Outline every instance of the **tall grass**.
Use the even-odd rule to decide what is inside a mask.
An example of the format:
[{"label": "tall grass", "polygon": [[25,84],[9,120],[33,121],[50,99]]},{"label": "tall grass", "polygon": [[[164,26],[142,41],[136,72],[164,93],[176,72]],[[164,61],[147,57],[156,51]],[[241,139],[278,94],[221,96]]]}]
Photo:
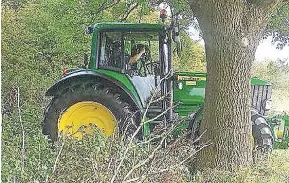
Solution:
[{"label": "tall grass", "polygon": [[19,105],[14,107],[3,115],[2,156],[2,182],[138,182],[142,181],[147,182],[185,182],[193,179],[190,173],[188,163],[193,160],[194,156],[197,151],[192,140],[187,138],[187,134],[183,134],[176,140],[170,142],[164,149],[164,142],[168,142],[170,138],[169,134],[174,127],[172,126],[165,129],[161,129],[157,135],[146,140],[139,140],[133,137],[129,138],[122,136],[116,135],[112,137],[105,137],[98,133],[92,136],[86,136],[81,140],[73,140],[68,137],[60,137],[59,141],[53,145],[41,134],[42,109],[37,104],[31,105],[31,103],[19,102]]},{"label": "tall grass", "polygon": [[269,155],[268,161],[260,161],[254,164],[250,167],[242,168],[238,171],[234,172],[229,172],[217,170],[207,170],[203,172],[199,172],[199,173],[195,175],[193,182],[200,183],[208,182],[213,183],[289,183],[289,149],[285,150],[274,150],[272,154]]}]

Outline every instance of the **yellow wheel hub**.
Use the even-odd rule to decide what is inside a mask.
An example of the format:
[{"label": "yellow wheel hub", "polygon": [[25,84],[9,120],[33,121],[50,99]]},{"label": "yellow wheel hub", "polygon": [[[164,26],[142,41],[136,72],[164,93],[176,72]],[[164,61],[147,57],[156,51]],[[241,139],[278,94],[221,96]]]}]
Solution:
[{"label": "yellow wheel hub", "polygon": [[71,136],[74,138],[81,139],[83,136],[83,134],[92,134],[95,132],[94,128],[96,128],[103,132],[104,136],[109,136],[113,134],[115,128],[117,123],[115,117],[110,110],[103,105],[99,103],[91,101],[82,101],[84,102],[79,102],[73,105],[63,112],[58,121],[58,130],[64,135]]}]

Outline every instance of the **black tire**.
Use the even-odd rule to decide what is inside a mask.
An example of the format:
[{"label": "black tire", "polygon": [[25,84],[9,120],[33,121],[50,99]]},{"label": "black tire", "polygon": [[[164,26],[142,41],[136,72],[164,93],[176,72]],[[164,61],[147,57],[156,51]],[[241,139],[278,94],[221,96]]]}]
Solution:
[{"label": "black tire", "polygon": [[121,133],[125,132],[129,134],[134,133],[139,123],[137,123],[137,115],[135,111],[133,111],[131,106],[123,100],[122,96],[116,91],[118,90],[111,87],[104,87],[101,85],[94,82],[90,82],[74,81],[59,95],[54,97],[48,105],[45,111],[44,115],[44,119],[42,125],[42,133],[47,136],[53,142],[58,141],[58,120],[62,112],[63,112],[71,106],[76,103],[83,101],[92,101],[97,102],[103,105],[109,109],[113,114],[118,122],[118,131]]},{"label": "black tire", "polygon": [[[200,132],[200,127],[201,119],[198,119],[198,115],[199,117],[203,112],[203,107],[199,108],[196,112],[190,114],[189,119],[189,124],[188,128],[190,129],[190,133],[189,134],[191,139],[195,140],[201,135]],[[198,144],[197,140],[195,143]]]},{"label": "black tire", "polygon": [[[265,153],[271,152],[273,149],[273,143],[274,141],[270,126],[269,125],[263,116],[259,114],[257,110],[253,109],[251,109],[252,134],[254,139],[254,151]],[[201,120],[197,120],[197,116],[201,114],[203,112],[203,108],[200,108],[199,110],[192,115],[190,120],[189,129],[191,129],[192,136],[190,136],[194,139],[198,138],[200,134],[199,130],[200,126]]]},{"label": "black tire", "polygon": [[254,150],[256,150],[263,153],[267,153],[272,151],[273,150],[273,146],[274,140],[271,129],[268,123],[264,117],[258,113],[258,111],[254,109],[251,109],[251,113],[252,129],[252,134],[254,138]]}]

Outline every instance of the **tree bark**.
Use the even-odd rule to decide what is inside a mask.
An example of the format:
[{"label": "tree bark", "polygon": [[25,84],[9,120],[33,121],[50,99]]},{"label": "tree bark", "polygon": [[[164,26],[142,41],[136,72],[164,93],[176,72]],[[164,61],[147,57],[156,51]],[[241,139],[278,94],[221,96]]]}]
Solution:
[{"label": "tree bark", "polygon": [[248,166],[252,161],[250,141],[251,130],[250,113],[250,72],[257,46],[261,38],[271,12],[273,11],[277,1],[260,6],[248,2],[243,0],[192,0],[190,6],[198,20],[202,31],[205,44],[207,67],[207,79],[205,103],[204,118],[201,124],[201,133],[206,130],[201,142],[205,143],[211,141],[212,145],[199,153],[198,162],[199,169],[210,168],[215,168],[225,170],[232,170],[241,166]]}]

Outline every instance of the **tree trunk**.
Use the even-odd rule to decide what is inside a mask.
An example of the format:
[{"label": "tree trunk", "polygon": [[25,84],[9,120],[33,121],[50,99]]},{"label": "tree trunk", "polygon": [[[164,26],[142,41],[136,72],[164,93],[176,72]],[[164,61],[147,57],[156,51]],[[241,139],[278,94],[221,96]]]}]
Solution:
[{"label": "tree trunk", "polygon": [[255,54],[256,48],[262,36],[263,30],[266,25],[269,14],[272,10],[271,5],[254,5],[242,0],[196,0],[189,3],[197,18],[200,25],[205,43],[206,58],[207,66],[207,81],[205,103],[204,118],[201,124],[201,133],[205,131],[204,137],[200,141],[204,143],[211,142],[212,145],[200,152],[198,159],[198,165],[200,169],[207,168],[215,168],[225,170],[232,170],[238,167],[249,165],[252,161],[250,141],[251,130],[250,113],[250,74],[251,66]]}]

